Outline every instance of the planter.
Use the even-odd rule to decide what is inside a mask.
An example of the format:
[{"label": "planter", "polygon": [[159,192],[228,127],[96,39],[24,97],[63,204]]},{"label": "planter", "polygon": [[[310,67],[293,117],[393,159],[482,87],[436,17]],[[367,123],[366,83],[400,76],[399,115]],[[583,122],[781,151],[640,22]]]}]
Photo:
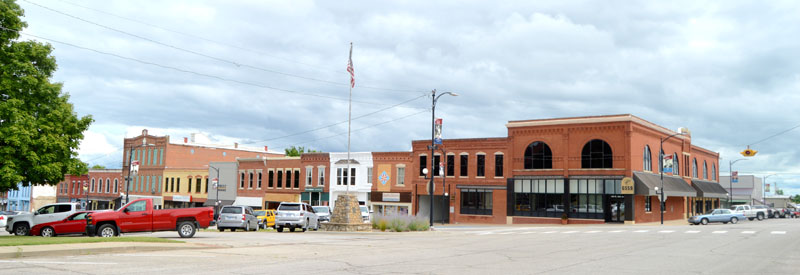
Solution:
[{"label": "planter", "polygon": [[568,219],[562,219],[561,222],[562,225],[567,225],[568,223]]}]

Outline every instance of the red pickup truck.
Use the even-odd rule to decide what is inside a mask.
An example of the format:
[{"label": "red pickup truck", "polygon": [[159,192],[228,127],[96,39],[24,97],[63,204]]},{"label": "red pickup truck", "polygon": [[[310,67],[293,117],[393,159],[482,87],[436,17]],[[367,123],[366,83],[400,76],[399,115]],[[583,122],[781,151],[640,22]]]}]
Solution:
[{"label": "red pickup truck", "polygon": [[192,238],[196,232],[197,228],[207,228],[212,220],[214,212],[212,207],[167,209],[154,210],[152,199],[138,199],[131,202],[116,211],[97,212],[87,215],[86,232],[88,236],[93,236],[110,237],[117,236],[121,233],[136,232],[177,231],[182,238]]}]

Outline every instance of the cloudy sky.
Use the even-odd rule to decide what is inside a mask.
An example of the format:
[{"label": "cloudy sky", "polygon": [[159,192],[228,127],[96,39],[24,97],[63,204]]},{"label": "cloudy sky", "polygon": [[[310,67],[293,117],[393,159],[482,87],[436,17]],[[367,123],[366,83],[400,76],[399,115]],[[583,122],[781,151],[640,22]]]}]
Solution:
[{"label": "cloudy sky", "polygon": [[506,135],[505,123],[510,120],[630,113],[669,128],[689,127],[695,144],[721,153],[721,174],[728,174],[728,162],[751,143],[759,156],[734,165],[742,174],[775,175],[767,179],[793,194],[800,193],[800,151],[797,146],[800,128],[761,142],[757,141],[800,125],[800,60],[799,56],[800,6],[795,2],[677,1],[528,1],[496,3],[481,1],[210,1],[64,1],[19,0],[29,26],[21,38],[43,40],[53,44],[59,68],[53,80],[63,82],[79,115],[91,114],[95,120],[81,146],[80,157],[91,164],[120,167],[122,138],[138,135],[144,127],[152,133],[179,139],[197,131],[207,134],[213,142],[275,148],[297,145],[325,151],[346,151],[349,77],[345,70],[351,41],[357,82],[353,92],[353,151],[410,151],[410,140],[430,138],[430,90],[459,92],[459,97],[442,97],[437,107],[437,116],[444,119],[444,138],[496,137]]}]

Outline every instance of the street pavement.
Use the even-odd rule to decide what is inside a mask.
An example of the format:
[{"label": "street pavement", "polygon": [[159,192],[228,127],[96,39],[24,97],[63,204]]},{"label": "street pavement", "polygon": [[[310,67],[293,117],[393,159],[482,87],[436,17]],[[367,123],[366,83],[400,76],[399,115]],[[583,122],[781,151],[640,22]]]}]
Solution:
[{"label": "street pavement", "polygon": [[[490,225],[461,225],[437,226],[435,232],[410,232],[400,233],[378,232],[365,233],[309,232],[279,233],[273,232],[232,232],[200,231],[193,239],[182,239],[194,245],[193,249],[131,253],[110,253],[94,255],[47,256],[15,259],[0,259],[0,274],[43,274],[66,273],[109,274],[256,274],[294,273],[327,274],[546,274],[640,274],[645,273],[668,274],[687,273],[800,274],[800,219],[771,219],[763,221],[743,221],[737,224],[712,224],[704,226],[673,225],[512,226]],[[176,232],[158,232],[141,235],[178,239]]]}]

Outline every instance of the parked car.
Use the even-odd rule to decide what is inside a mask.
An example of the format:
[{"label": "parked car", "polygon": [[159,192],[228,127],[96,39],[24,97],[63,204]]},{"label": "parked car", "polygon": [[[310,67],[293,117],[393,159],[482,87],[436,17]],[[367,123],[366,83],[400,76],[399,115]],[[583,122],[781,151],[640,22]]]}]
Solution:
[{"label": "parked car", "polygon": [[259,223],[259,227],[263,229],[265,229],[269,227],[274,227],[275,221],[275,210],[271,209],[265,209],[267,210],[260,209],[256,209],[258,210],[254,210],[254,212]]},{"label": "parked car", "polygon": [[20,213],[9,218],[6,223],[6,231],[18,235],[30,235],[30,228],[38,224],[62,220],[68,216],[78,211],[80,207],[78,203],[56,203],[46,205],[40,208],[36,211],[32,213]]},{"label": "parked car", "polygon": [[753,204],[752,209],[757,210],[757,211],[766,213],[765,216],[767,218],[772,218],[774,213],[774,209],[764,205],[754,205]]},{"label": "parked car", "polygon": [[131,202],[114,211],[93,212],[86,216],[86,232],[88,236],[114,237],[121,233],[138,232],[177,231],[181,238],[190,238],[194,236],[198,228],[208,228],[215,212],[212,207],[165,209],[154,210],[152,199],[138,199]]},{"label": "parked car", "polygon": [[701,224],[705,225],[711,222],[721,222],[724,224],[730,223],[735,224],[741,219],[745,218],[744,214],[740,213],[736,213],[728,209],[713,209],[709,214],[699,215],[693,216],[688,219],[688,223],[696,225]]},{"label": "parked car", "polygon": [[767,217],[767,210],[763,209],[755,210],[757,209],[752,209],[750,205],[734,205],[729,209],[734,213],[738,214],[742,214],[749,220],[759,219],[760,221]]},{"label": "parked car", "polygon": [[252,208],[248,206],[238,205],[233,205],[231,206],[224,206],[220,211],[219,217],[217,221],[217,227],[220,232],[224,231],[225,229],[229,229],[233,232],[237,229],[242,229],[246,231],[254,231],[259,229],[259,222]]},{"label": "parked car", "polygon": [[361,216],[362,214],[362,220],[367,223],[370,222],[370,212],[367,206],[360,206]]},{"label": "parked car", "polygon": [[18,214],[18,212],[12,211],[0,211],[0,227],[1,227],[5,228],[8,220],[11,216],[14,216]]},{"label": "parked car", "polygon": [[31,235],[35,236],[50,237],[54,237],[58,235],[82,235],[86,234],[86,216],[95,211],[81,211],[73,214],[62,220],[46,223],[38,224],[31,228]]},{"label": "parked car", "polygon": [[297,228],[301,228],[303,232],[309,229],[318,230],[320,226],[318,218],[312,207],[308,203],[282,202],[278,207],[276,214],[276,220],[275,224],[277,232],[283,232],[283,229],[287,226],[292,233]]},{"label": "parked car", "polygon": [[328,206],[313,206],[312,208],[317,215],[320,222],[329,222],[331,217],[331,212],[332,214],[331,208]]},{"label": "parked car", "polygon": [[777,208],[775,214],[774,213],[775,218],[794,218],[798,217],[798,214],[800,214],[796,209],[792,208]]}]

